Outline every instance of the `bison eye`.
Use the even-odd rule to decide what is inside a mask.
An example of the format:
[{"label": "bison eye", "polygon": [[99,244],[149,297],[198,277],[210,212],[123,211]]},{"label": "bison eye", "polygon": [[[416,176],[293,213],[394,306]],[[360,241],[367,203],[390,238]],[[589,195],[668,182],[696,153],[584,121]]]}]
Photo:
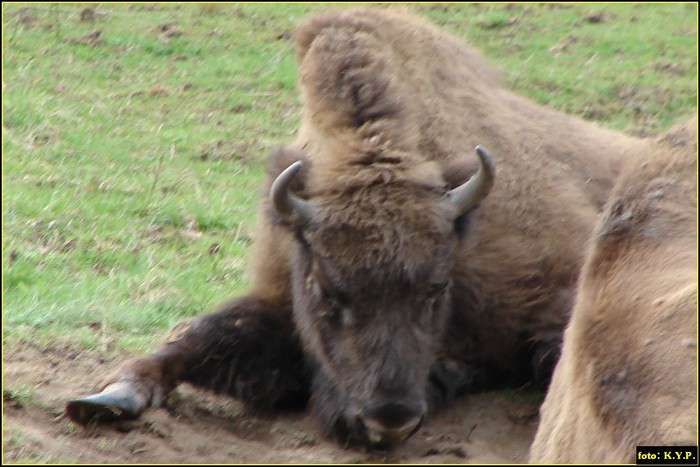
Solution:
[{"label": "bison eye", "polygon": [[450,289],[452,285],[452,281],[446,281],[448,282],[443,282],[431,284],[428,291],[428,297],[434,300],[438,300]]},{"label": "bison eye", "polygon": [[314,286],[314,293],[320,298],[321,306],[319,310],[319,316],[322,318],[329,319],[335,321],[343,319],[344,309],[344,305],[341,301],[340,298],[330,293],[317,283]]},{"label": "bison eye", "polygon": [[425,303],[423,315],[423,319],[430,321],[433,317],[437,305],[439,305],[452,285],[451,281],[446,282],[431,284],[428,290],[427,296]]}]

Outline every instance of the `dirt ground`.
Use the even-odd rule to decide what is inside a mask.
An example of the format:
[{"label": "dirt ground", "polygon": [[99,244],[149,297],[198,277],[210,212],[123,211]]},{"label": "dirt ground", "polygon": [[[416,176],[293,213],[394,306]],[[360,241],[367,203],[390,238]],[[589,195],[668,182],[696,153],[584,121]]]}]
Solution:
[{"label": "dirt ground", "polygon": [[461,397],[450,409],[437,414],[403,445],[389,453],[369,453],[342,447],[322,438],[308,413],[286,414],[268,418],[246,412],[237,401],[181,385],[164,408],[148,410],[140,419],[103,426],[78,427],[64,416],[65,401],[88,392],[120,359],[105,361],[97,351],[93,353],[58,346],[38,348],[30,343],[6,344],[3,354],[4,388],[31,387],[26,394],[4,389],[3,420],[3,463],[45,462],[57,463],[294,463],[524,463],[536,428],[540,395],[526,388]]}]

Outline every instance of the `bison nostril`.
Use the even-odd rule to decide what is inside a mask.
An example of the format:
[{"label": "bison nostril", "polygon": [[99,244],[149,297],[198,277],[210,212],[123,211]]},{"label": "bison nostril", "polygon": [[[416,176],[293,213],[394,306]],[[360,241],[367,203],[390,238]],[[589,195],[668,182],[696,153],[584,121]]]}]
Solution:
[{"label": "bison nostril", "polygon": [[424,417],[416,417],[406,421],[403,425],[388,427],[380,423],[373,419],[361,419],[366,431],[367,438],[372,446],[383,450],[391,447],[405,440],[417,430]]},{"label": "bison nostril", "polygon": [[389,402],[369,406],[362,412],[361,417],[368,420],[373,420],[389,429],[397,428],[405,425],[411,420],[418,419],[424,415],[425,410],[422,404],[412,404],[396,402]]},{"label": "bison nostril", "polygon": [[392,446],[404,440],[416,431],[422,421],[425,410],[421,405],[417,406],[395,403],[388,403],[372,407],[364,411],[360,419],[366,431],[367,438],[372,445]]}]

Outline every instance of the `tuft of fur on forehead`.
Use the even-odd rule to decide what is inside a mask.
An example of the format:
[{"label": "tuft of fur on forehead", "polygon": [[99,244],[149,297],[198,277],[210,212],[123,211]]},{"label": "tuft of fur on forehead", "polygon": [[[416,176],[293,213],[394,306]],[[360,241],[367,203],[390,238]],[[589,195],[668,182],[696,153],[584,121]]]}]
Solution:
[{"label": "tuft of fur on forehead", "polygon": [[453,228],[453,207],[447,203],[440,202],[445,200],[443,191],[404,183],[378,184],[368,186],[352,187],[343,192],[315,198],[319,209],[319,218],[323,221],[304,234],[313,248],[313,253],[333,266],[338,274],[349,275],[342,278],[343,283],[352,283],[361,288],[372,284],[392,282],[419,283],[427,279],[440,264],[435,264],[436,260],[444,262],[441,253],[448,246],[443,244]]}]

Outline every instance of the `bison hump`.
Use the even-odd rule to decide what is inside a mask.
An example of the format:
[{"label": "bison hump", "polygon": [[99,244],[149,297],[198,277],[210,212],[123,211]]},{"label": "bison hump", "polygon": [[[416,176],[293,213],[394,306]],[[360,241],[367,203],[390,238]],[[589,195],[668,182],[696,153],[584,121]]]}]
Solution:
[{"label": "bison hump", "polygon": [[395,67],[396,57],[391,42],[382,36],[381,26],[372,15],[362,17],[356,15],[331,14],[313,17],[299,27],[295,33],[296,53],[299,64],[299,83],[308,117],[317,126],[334,128],[341,127],[358,128],[369,122],[384,119],[392,119],[405,123],[406,118],[402,115],[402,97],[407,94],[401,89],[400,70]]}]

